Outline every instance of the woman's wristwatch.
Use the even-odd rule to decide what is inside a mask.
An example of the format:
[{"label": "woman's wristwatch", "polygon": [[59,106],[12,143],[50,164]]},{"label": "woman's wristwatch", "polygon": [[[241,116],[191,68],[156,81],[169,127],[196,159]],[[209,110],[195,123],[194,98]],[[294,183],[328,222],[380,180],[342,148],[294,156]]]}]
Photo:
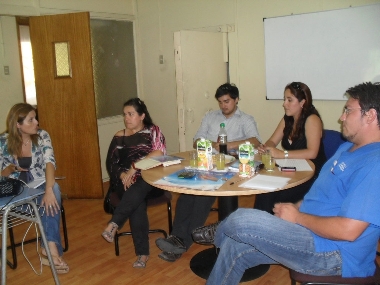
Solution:
[{"label": "woman's wristwatch", "polygon": [[289,154],[287,150],[285,150],[284,153],[284,157],[287,158],[288,158]]}]

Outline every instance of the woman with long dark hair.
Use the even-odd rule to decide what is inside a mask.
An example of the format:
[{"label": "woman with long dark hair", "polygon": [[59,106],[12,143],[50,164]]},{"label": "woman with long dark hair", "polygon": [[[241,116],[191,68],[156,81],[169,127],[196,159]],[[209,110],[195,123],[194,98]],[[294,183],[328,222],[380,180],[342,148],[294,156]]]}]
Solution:
[{"label": "woman with long dark hair", "polygon": [[134,164],[145,157],[165,155],[166,150],[165,138],[158,126],[154,125],[146,106],[143,101],[138,98],[134,98],[127,101],[124,105],[123,109],[125,129],[118,131],[113,138],[109,147],[106,163],[107,168],[110,178],[110,188],[118,195],[120,202],[116,208],[111,219],[102,234],[103,238],[109,242],[113,242],[116,233],[124,224],[129,219],[135,251],[138,257],[132,266],[136,268],[144,268],[149,258],[149,241],[148,237],[149,225],[146,200],[148,196],[158,196],[158,192],[162,193],[162,191],[155,188],[144,181],[141,176],[141,171],[135,168]]},{"label": "woman with long dark hair", "polygon": [[[266,211],[271,213],[275,203],[284,202],[290,202],[295,203],[301,200],[308,191],[326,160],[322,138],[323,132],[323,123],[319,114],[313,104],[311,91],[307,85],[301,82],[292,82],[285,87],[284,94],[284,101],[283,105],[285,114],[279,123],[275,131],[265,144],[258,147],[260,154],[268,150],[273,158],[278,158],[309,159],[315,164],[315,173],[312,179],[307,182],[295,187],[286,190],[257,195],[254,208]],[[282,150],[275,147],[281,142]]]}]

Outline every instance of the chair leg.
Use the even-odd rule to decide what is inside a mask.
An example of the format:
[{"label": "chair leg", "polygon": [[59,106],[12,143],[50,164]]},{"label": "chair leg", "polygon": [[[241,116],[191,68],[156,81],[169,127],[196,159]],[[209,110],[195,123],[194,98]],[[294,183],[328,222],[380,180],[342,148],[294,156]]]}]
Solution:
[{"label": "chair leg", "polygon": [[14,240],[14,236],[13,229],[11,226],[8,231],[9,231],[10,244],[11,245],[7,247],[7,251],[9,249],[11,249],[12,255],[13,263],[7,260],[7,262],[8,266],[12,269],[16,269],[17,267],[17,263],[16,246]]},{"label": "chair leg", "polygon": [[161,229],[153,229],[148,231],[150,232],[148,233],[161,233],[163,234],[166,239],[167,237],[168,236],[166,231]]},{"label": "chair leg", "polygon": [[119,256],[119,244],[118,233],[116,233],[114,238],[115,248],[115,255],[118,256]]},{"label": "chair leg", "polygon": [[68,238],[67,226],[66,221],[65,212],[63,204],[61,204],[61,215],[62,223],[64,238],[64,243],[63,252],[67,252],[69,247]]},{"label": "chair leg", "polygon": [[171,203],[169,200],[167,203],[168,219],[168,224],[169,234],[171,234],[172,230],[172,214]]}]

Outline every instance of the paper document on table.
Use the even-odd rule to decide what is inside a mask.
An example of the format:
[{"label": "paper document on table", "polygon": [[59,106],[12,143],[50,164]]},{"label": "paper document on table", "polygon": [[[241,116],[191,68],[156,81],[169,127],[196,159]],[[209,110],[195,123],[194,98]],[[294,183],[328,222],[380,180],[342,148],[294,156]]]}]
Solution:
[{"label": "paper document on table", "polygon": [[262,175],[258,174],[249,180],[239,185],[239,187],[247,188],[252,189],[257,189],[271,191],[285,187],[290,179],[291,178],[280,177],[274,176]]},{"label": "paper document on table", "polygon": [[312,171],[312,169],[308,163],[305,159],[276,159],[276,163],[281,167],[296,167],[296,171]]}]

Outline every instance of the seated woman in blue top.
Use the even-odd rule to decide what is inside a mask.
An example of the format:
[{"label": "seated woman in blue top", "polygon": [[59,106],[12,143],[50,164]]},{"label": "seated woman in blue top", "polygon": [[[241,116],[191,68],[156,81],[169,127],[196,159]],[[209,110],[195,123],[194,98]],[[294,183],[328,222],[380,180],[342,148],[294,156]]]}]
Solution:
[{"label": "seated woman in blue top", "polygon": [[[315,166],[315,173],[312,179],[300,185],[284,191],[280,191],[257,195],[256,198],[254,208],[266,211],[271,213],[275,203],[284,202],[288,202],[295,203],[301,200],[308,191],[319,173],[321,168],[326,160],[322,138],[323,130],[323,124],[319,114],[312,103],[312,95],[310,89],[306,84],[299,82],[292,82],[285,87],[284,94],[284,101],[283,105],[285,113],[273,134],[265,144],[258,147],[260,153],[269,150],[270,154],[275,158],[311,159]],[[283,151],[275,147],[281,142]]]},{"label": "seated woman in blue top", "polygon": [[[49,134],[45,131],[39,128],[35,109],[31,105],[24,103],[20,103],[13,106],[9,112],[6,121],[6,131],[0,135],[0,164],[1,176],[19,179],[27,183],[32,181],[37,178],[45,177],[46,182],[38,188],[45,189],[45,193],[37,199],[37,204],[44,208],[44,212],[41,216],[41,220],[44,228],[49,248],[51,252],[57,273],[61,274],[69,272],[69,267],[62,257],[63,251],[60,235],[60,215],[61,195],[59,186],[55,181],[55,168],[56,164],[51,140]],[[46,255],[45,245],[41,243],[42,249],[42,265],[50,265]]]}]

